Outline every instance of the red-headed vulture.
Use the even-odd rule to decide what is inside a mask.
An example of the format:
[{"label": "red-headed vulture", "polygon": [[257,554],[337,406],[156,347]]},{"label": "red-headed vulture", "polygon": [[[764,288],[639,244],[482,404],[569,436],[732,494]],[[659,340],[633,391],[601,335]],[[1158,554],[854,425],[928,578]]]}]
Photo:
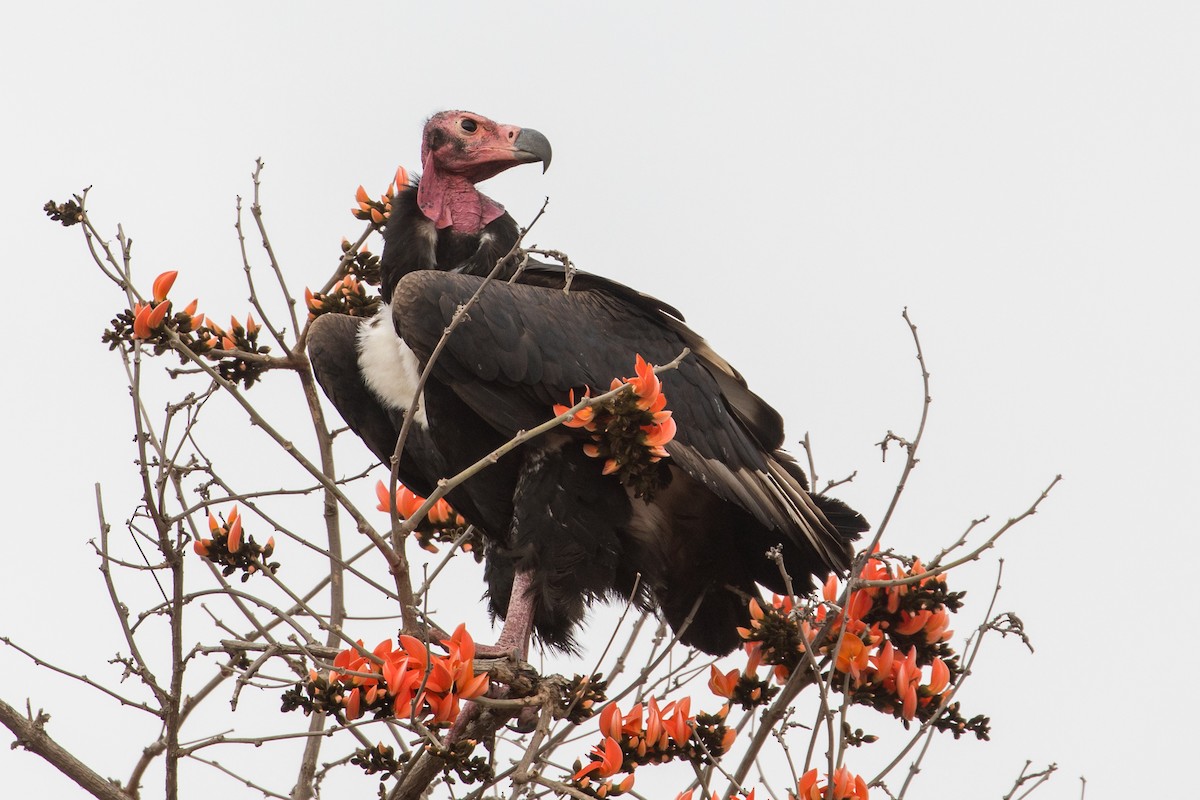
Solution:
[{"label": "red-headed vulture", "polygon": [[[435,361],[400,467],[400,479],[419,493],[471,464],[517,434],[552,418],[554,406],[608,390],[613,380],[634,377],[636,356],[659,366],[690,350],[677,369],[661,372],[657,384],[642,368],[638,383],[650,393],[640,407],[611,409],[605,433],[578,421],[525,443],[450,493],[449,501],[483,532],[487,543],[485,572],[491,609],[507,621],[498,644],[525,654],[531,629],[545,644],[570,650],[587,606],[595,599],[625,598],[660,611],[684,643],[718,655],[739,646],[737,627],[747,620],[747,601],[763,588],[783,594],[786,585],[779,566],[766,552],[778,545],[794,591],[808,591],[814,579],[849,567],[850,543],[868,527],[863,518],[838,500],[809,493],[804,473],[785,451],[782,419],[668,305],[600,276],[577,273],[564,293],[565,272],[539,263],[522,272],[515,283],[490,281]],[[325,314],[314,322],[308,348],[319,381],[345,420],[386,464],[419,375],[458,307],[469,299],[519,237],[516,222],[474,185],[516,164],[550,161],[550,143],[537,131],[501,125],[476,114],[456,111],[434,115],[424,129],[421,182],[394,197],[381,262],[384,309],[370,321]],[[637,434],[638,412],[665,422],[673,439],[651,424]],[[655,454],[633,469],[630,441]],[[619,432],[634,419],[632,438]]]}]

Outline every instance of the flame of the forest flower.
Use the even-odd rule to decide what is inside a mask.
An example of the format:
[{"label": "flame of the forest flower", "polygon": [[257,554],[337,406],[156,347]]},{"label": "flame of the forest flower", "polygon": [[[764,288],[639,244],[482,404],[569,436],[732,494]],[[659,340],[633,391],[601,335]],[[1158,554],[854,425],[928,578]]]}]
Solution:
[{"label": "flame of the forest flower", "polygon": [[352,215],[361,220],[370,220],[377,225],[384,223],[389,216],[392,208],[392,202],[396,193],[411,186],[411,182],[407,170],[401,165],[396,172],[394,178],[378,201],[373,200],[361,184],[355,192],[356,207],[351,209]]},{"label": "flame of the forest flower", "polygon": [[834,772],[833,779],[818,783],[818,769],[813,769],[803,775],[798,783],[796,797],[800,800],[869,800],[866,782],[859,776],[842,767]]},{"label": "flame of the forest flower", "polygon": [[486,671],[476,675],[472,666],[475,653],[474,642],[462,624],[450,637],[440,641],[447,652],[444,656],[431,652],[424,643],[414,637],[403,635],[398,638],[399,647],[390,639],[379,643],[369,657],[363,654],[361,639],[355,647],[340,651],[327,672],[311,671],[304,686],[312,700],[320,698],[330,713],[339,709],[347,722],[356,719],[368,710],[391,714],[400,719],[415,715],[431,724],[450,725],[458,715],[461,702],[479,697],[487,691],[490,679]]},{"label": "flame of the forest flower", "polygon": [[161,274],[154,281],[152,287],[152,294],[154,303],[161,303],[166,300],[168,294],[173,285],[178,274],[178,271],[169,271]]},{"label": "flame of the forest flower", "polygon": [[[662,390],[662,382],[654,372],[654,367],[639,354],[635,354],[635,373],[632,377],[614,378],[611,383],[612,390],[627,387],[631,390],[598,404],[589,405],[575,411],[562,424],[567,427],[586,430],[590,435],[590,441],[582,443],[585,455],[603,460],[602,475],[616,475],[622,483],[633,488],[637,496],[651,496],[662,484],[663,474],[652,466],[670,455],[666,447],[677,435],[678,427],[671,411],[666,410],[667,399]],[[568,404],[553,404],[553,410],[556,417],[570,413],[577,401],[576,389],[569,391]],[[586,386],[580,398],[591,398],[591,389]]]}]

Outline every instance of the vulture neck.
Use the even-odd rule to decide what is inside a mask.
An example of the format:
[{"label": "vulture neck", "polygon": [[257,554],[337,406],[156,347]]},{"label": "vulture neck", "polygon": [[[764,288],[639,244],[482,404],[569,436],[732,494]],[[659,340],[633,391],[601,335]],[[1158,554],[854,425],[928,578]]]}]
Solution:
[{"label": "vulture neck", "polygon": [[470,179],[462,175],[441,173],[431,158],[427,158],[418,187],[417,202],[423,214],[432,221],[438,230],[453,227],[455,231],[466,234],[476,234],[485,226],[504,214],[504,207],[478,191]]}]

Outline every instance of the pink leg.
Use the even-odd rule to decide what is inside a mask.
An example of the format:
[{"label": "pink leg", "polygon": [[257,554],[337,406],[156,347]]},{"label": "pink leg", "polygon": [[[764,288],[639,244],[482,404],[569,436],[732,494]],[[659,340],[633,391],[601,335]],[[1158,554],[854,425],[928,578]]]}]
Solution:
[{"label": "pink leg", "polygon": [[516,571],[508,608],[504,623],[495,645],[477,645],[477,654],[486,657],[514,656],[517,660],[526,661],[528,657],[530,639],[533,628],[533,601],[529,591],[532,585],[532,573],[528,571]]},{"label": "pink leg", "polygon": [[[507,614],[497,641],[492,645],[476,645],[476,658],[491,658],[512,657],[521,662],[527,661],[533,622],[533,604],[529,590],[532,584],[532,572],[518,571],[515,576]],[[468,701],[463,707],[447,738],[447,743],[456,742],[469,722],[477,718],[480,712],[477,704]],[[525,708],[518,716],[518,730],[532,730],[537,720],[537,708]]]}]

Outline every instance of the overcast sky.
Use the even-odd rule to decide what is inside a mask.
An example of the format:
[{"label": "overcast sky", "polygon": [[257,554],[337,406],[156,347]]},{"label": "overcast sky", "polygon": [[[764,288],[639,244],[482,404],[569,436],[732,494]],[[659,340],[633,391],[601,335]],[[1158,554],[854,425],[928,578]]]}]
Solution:
[{"label": "overcast sky", "polygon": [[[145,287],[163,269],[181,270],[177,293],[220,313],[245,309],[233,212],[257,156],[267,163],[263,198],[274,244],[293,286],[318,285],[329,275],[339,239],[361,229],[348,213],[357,184],[381,192],[398,163],[416,169],[422,121],[440,108],[465,108],[544,132],[555,147],[551,171],[512,170],[484,187],[523,222],[552,200],[532,239],[567,251],[578,265],[667,299],[786,416],[791,444],[811,432],[822,479],[859,474],[839,495],[878,521],[902,463],[874,446],[888,430],[911,436],[920,410],[920,381],[902,309],[919,324],[935,398],[922,460],[886,545],[930,556],[983,514],[1000,521],[1025,509],[1058,472],[1065,477],[1038,514],[1000,542],[1006,577],[999,605],[1024,618],[1037,654],[1010,640],[989,642],[963,710],[992,714],[993,742],[937,742],[916,797],[1001,797],[1026,759],[1061,768],[1039,797],[1076,798],[1084,774],[1091,798],[1141,795],[1165,773],[1190,772],[1199,706],[1186,678],[1199,650],[1190,638],[1196,485],[1200,182],[1200,8],[1192,3],[1043,3],[735,4],[398,4],[229,3],[171,4],[26,3],[8,11],[0,35],[0,221],[11,284],[0,326],[10,362],[5,381],[4,579],[0,580],[0,632],[71,667],[111,680],[119,635],[87,540],[97,535],[92,484],[102,480],[119,522],[135,492],[127,394],[118,360],[98,339],[121,299],[89,262],[79,234],[46,221],[40,206],[90,185],[93,218],[111,235],[119,221],[135,240],[135,272]],[[148,735],[124,741],[110,725],[116,711],[0,646],[1,698],[51,712],[51,732],[107,773],[123,778]],[[71,798],[80,792],[33,755],[0,747],[0,795]],[[995,577],[995,562],[963,570],[958,584],[970,592],[962,633],[978,620]],[[229,431],[253,464],[258,433],[240,423]],[[238,798],[255,794],[212,773],[204,784]]]}]

